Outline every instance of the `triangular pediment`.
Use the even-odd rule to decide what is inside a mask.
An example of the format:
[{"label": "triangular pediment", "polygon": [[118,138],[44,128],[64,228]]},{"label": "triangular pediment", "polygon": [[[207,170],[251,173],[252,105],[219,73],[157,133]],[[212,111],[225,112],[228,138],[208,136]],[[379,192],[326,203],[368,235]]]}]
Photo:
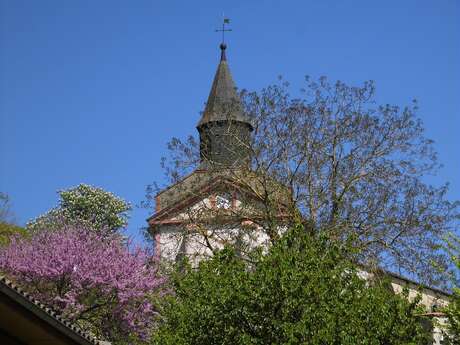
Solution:
[{"label": "triangular pediment", "polygon": [[[203,170],[197,170],[180,181],[165,189],[156,196],[156,212],[148,220],[151,225],[157,222],[176,219],[181,212],[197,209],[199,206],[215,208],[221,203],[224,207],[226,198],[222,194],[231,195],[230,199],[231,209],[236,213],[235,206],[243,204],[251,207],[240,208],[238,211],[241,218],[245,217],[251,208],[254,212],[257,205],[263,203],[263,197],[266,193],[266,188],[272,188],[276,193],[277,204],[279,204],[280,210],[286,203],[288,195],[288,190],[284,187],[271,181],[269,187],[267,184],[263,185],[261,181],[253,172],[247,171],[229,171],[211,172]],[[266,184],[267,179],[263,179]],[[276,186],[277,190],[272,186]],[[220,213],[224,213],[222,209]]]},{"label": "triangular pediment", "polygon": [[169,221],[173,223],[180,222],[185,218],[184,211],[191,212],[206,209],[215,210],[219,209],[222,213],[235,207],[236,203],[241,203],[241,198],[244,194],[244,199],[257,203],[257,195],[253,194],[250,190],[244,188],[235,181],[233,181],[227,176],[205,176],[203,173],[199,172],[194,175],[190,175],[180,182],[172,186],[162,193],[157,196],[157,212],[148,219],[151,225],[159,222],[163,223]]}]

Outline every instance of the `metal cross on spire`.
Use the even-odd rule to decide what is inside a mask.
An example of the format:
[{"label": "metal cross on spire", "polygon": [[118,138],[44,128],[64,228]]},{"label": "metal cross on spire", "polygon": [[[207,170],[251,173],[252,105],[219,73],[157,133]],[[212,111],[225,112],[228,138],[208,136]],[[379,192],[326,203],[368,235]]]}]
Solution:
[{"label": "metal cross on spire", "polygon": [[218,32],[222,32],[222,43],[224,46],[225,42],[225,32],[228,32],[233,30],[231,29],[226,29],[225,25],[230,23],[230,19],[223,16],[223,18],[222,29],[217,29],[214,31]]}]

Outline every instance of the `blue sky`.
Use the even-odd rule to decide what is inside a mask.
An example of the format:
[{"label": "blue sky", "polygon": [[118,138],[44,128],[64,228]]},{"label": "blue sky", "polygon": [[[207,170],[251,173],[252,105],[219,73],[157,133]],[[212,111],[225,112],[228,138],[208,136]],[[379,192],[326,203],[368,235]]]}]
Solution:
[{"label": "blue sky", "polygon": [[[232,31],[228,36],[227,56],[237,87],[256,90],[276,81],[281,74],[295,86],[300,86],[305,74],[316,78],[323,75],[354,85],[370,79],[376,81],[378,102],[404,106],[416,97],[420,106],[419,115],[425,123],[427,136],[433,139],[441,161],[444,165],[438,176],[429,178],[430,184],[451,183],[449,199],[460,199],[460,3],[456,0],[354,1],[155,1],[151,0],[119,1],[0,0],[0,190],[10,195],[17,221],[21,224],[53,207],[57,201],[56,190],[86,183],[107,189],[135,204],[143,199],[146,185],[154,181],[164,182],[159,163],[166,150],[166,143],[173,136],[182,137],[195,132],[195,127],[207,96],[218,61],[220,36],[213,31],[221,24],[222,13],[231,18]],[[145,225],[146,210],[134,209],[128,232],[140,240],[139,228]]]}]

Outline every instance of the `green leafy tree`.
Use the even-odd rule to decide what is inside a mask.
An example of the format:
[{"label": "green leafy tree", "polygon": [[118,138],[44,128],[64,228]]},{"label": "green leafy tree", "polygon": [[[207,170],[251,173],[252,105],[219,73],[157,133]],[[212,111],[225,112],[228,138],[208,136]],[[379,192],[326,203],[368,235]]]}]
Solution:
[{"label": "green leafy tree", "polygon": [[4,222],[0,222],[0,247],[7,245],[10,243],[12,237],[17,236],[22,237],[26,237],[28,234],[27,230],[17,225]]},{"label": "green leafy tree", "polygon": [[129,203],[111,193],[99,188],[84,184],[81,184],[76,187],[65,190],[58,191],[60,197],[58,206],[44,214],[31,221],[27,225],[27,229],[31,230],[50,229],[61,228],[63,224],[74,225],[79,225],[100,231],[104,231],[115,232],[127,225],[128,213],[132,208]]},{"label": "green leafy tree", "polygon": [[11,203],[8,194],[0,192],[0,247],[4,246],[10,243],[11,238],[14,236],[25,237],[28,233],[25,229],[19,226],[14,224],[14,217],[11,211]]},{"label": "green leafy tree", "polygon": [[460,270],[460,238],[457,236],[452,234],[449,238],[448,243],[448,247],[455,270],[452,276],[453,283],[454,285],[449,305],[443,310],[445,312],[447,319],[447,323],[445,329],[447,333],[443,344],[449,345],[460,344],[460,288],[458,281]]},{"label": "green leafy tree", "polygon": [[394,294],[387,281],[378,279],[364,280],[350,258],[351,251],[324,237],[312,238],[300,227],[296,227],[273,246],[265,256],[261,251],[252,252],[249,257],[241,257],[238,252],[228,247],[218,252],[212,259],[200,262],[198,269],[185,265],[176,274],[173,280],[174,295],[163,300],[160,325],[152,340],[152,344],[307,344],[311,345],[346,344],[415,344],[419,345],[432,342],[429,333],[422,327],[423,312],[418,299],[410,301],[406,290],[402,295]]}]

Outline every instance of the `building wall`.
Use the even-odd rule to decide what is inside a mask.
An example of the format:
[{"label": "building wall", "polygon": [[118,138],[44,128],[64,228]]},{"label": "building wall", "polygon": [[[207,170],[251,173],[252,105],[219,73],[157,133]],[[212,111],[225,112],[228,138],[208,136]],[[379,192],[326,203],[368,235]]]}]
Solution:
[{"label": "building wall", "polygon": [[197,265],[199,261],[211,257],[212,253],[210,246],[214,249],[222,249],[227,244],[238,245],[237,241],[240,241],[250,248],[255,248],[261,246],[267,247],[269,239],[265,233],[256,229],[243,229],[234,227],[206,229],[214,234],[208,240],[207,244],[205,238],[198,230],[187,231],[180,225],[168,225],[162,227],[157,238],[159,247],[160,257],[169,262],[174,262],[183,255],[187,256],[193,265]]}]

